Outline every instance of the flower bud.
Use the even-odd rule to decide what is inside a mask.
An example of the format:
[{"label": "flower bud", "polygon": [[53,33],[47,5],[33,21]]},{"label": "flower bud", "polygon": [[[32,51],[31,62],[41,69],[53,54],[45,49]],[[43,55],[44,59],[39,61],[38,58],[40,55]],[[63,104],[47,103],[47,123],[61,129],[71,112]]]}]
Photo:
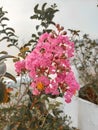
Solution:
[{"label": "flower bud", "polygon": [[56,24],[56,28],[58,28],[59,30],[60,26],[59,24],[58,24]]},{"label": "flower bud", "polygon": [[62,25],[60,29],[61,31],[65,29],[64,28]]},{"label": "flower bud", "polygon": [[54,38],[54,35],[52,31],[50,34],[51,39],[52,38]]},{"label": "flower bud", "polygon": [[62,35],[66,35],[67,33],[68,32],[64,31],[63,30]]}]

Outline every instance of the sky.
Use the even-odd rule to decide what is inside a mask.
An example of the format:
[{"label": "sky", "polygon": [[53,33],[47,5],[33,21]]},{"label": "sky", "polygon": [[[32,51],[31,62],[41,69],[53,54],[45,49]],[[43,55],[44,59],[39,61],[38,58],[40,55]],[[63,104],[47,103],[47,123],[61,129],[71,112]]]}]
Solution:
[{"label": "sky", "polygon": [[[98,9],[97,5],[98,1],[96,0],[0,0],[0,7],[3,6],[3,10],[7,11],[9,13],[5,15],[11,20],[7,23],[7,24],[15,29],[17,36],[19,36],[19,43],[22,44],[27,41],[30,40],[31,36],[32,33],[35,32],[35,26],[37,23],[37,21],[34,21],[30,19],[30,16],[32,16],[34,7],[38,2],[40,6],[44,3],[47,2],[49,6],[50,5],[56,3],[58,7],[59,11],[59,12],[56,13],[54,20],[55,22],[60,24],[60,25],[64,26],[65,30],[69,29],[73,29],[80,30],[83,34],[86,33],[90,35],[90,37],[95,38],[93,39],[98,39]],[[5,49],[10,53],[12,54],[16,54],[17,52],[18,51],[13,48],[13,49],[6,48],[6,43],[4,44],[0,44],[0,50]]]},{"label": "sky", "polygon": [[98,9],[97,5],[98,1],[96,0],[0,0],[0,6],[3,6],[4,10],[8,11],[8,13],[7,15],[10,19],[9,25],[15,28],[17,34],[22,42],[27,41],[30,37],[34,29],[35,23],[36,23],[35,21],[33,22],[30,18],[31,15],[32,17],[34,5],[35,6],[38,2],[41,6],[44,2],[47,2],[49,6],[50,5],[54,3],[56,3],[60,11],[55,15],[55,22],[60,24],[65,27],[66,30],[70,28],[71,29],[77,29],[81,30],[81,32],[89,34],[93,38],[98,38],[98,26],[97,28],[98,22]]}]

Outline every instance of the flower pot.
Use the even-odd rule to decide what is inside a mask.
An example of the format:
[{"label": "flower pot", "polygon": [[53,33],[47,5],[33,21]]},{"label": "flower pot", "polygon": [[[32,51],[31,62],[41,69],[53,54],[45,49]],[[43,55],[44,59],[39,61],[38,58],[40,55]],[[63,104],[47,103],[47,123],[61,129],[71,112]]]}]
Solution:
[{"label": "flower pot", "polygon": [[79,129],[82,130],[98,130],[98,105],[95,104],[80,98],[79,97],[78,111],[79,109],[78,119]]}]

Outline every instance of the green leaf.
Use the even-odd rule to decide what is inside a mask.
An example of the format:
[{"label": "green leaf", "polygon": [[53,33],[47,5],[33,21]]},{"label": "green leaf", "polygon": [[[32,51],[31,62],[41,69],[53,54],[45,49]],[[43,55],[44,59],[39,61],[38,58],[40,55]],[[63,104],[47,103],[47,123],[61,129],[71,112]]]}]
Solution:
[{"label": "green leaf", "polygon": [[8,58],[17,58],[15,56],[9,55],[4,55],[0,57],[0,61],[1,60]]},{"label": "green leaf", "polygon": [[37,19],[38,17],[38,15],[34,15],[29,18],[33,19]]},{"label": "green leaf", "polygon": [[16,82],[17,82],[16,78],[11,74],[7,72],[6,72],[4,76],[11,79],[12,80]]},{"label": "green leaf", "polygon": [[3,27],[7,26],[7,24],[1,24],[2,28]]},{"label": "green leaf", "polygon": [[46,10],[45,9],[45,5],[46,7],[47,3],[44,3],[42,6],[42,11]]},{"label": "green leaf", "polygon": [[38,32],[39,37],[42,33],[43,32]]},{"label": "green leaf", "polygon": [[15,46],[13,44],[8,44],[7,47]]},{"label": "green leaf", "polygon": [[41,14],[41,10],[38,10],[38,8],[39,4],[37,4],[34,9],[34,12],[38,14]]},{"label": "green leaf", "polygon": [[12,30],[10,31],[14,32],[16,31],[12,28],[8,27],[4,30]]},{"label": "green leaf", "polygon": [[0,34],[6,34],[5,30],[3,29],[4,30],[0,30]]},{"label": "green leaf", "polygon": [[45,22],[41,22],[41,25],[46,28],[47,28],[47,24]]},{"label": "green leaf", "polygon": [[14,36],[15,36],[13,32],[7,32],[7,34],[9,37]]},{"label": "green leaf", "polygon": [[24,46],[24,47],[28,46],[32,46],[31,45],[30,43],[26,43]]},{"label": "green leaf", "polygon": [[14,45],[18,45],[17,41],[19,40],[15,39],[10,39],[12,38],[8,39],[8,42],[12,42]]},{"label": "green leaf", "polygon": [[8,54],[8,52],[6,51],[1,51],[0,54]]},{"label": "green leaf", "polygon": [[55,12],[54,13],[58,12],[60,10],[57,9],[53,11]]},{"label": "green leaf", "polygon": [[52,32],[52,29],[45,29],[47,30],[43,30],[43,32],[48,32],[48,33]]},{"label": "green leaf", "polygon": [[36,28],[37,31],[39,29],[39,25],[37,25]]},{"label": "green leaf", "polygon": [[53,12],[53,9],[49,7],[49,8],[46,9],[46,13],[47,12],[50,13],[48,12]]},{"label": "green leaf", "polygon": [[52,21],[49,21],[46,23],[51,24],[55,25],[56,24]]},{"label": "green leaf", "polygon": [[2,17],[4,18],[1,18],[0,22],[2,22],[4,20],[10,21],[9,20],[7,17]]},{"label": "green leaf", "polygon": [[44,94],[43,94],[40,99],[41,102],[41,100],[45,101],[46,100],[49,104],[49,101],[48,97]]},{"label": "green leaf", "polygon": [[0,42],[7,39],[8,40],[10,38],[6,37],[4,37],[0,39]]},{"label": "green leaf", "polygon": [[36,37],[36,34],[32,34],[32,37]]},{"label": "green leaf", "polygon": [[33,39],[32,38],[29,42],[29,44],[37,41]]},{"label": "green leaf", "polygon": [[39,4],[37,4],[34,8],[34,9],[35,14],[38,8]]}]

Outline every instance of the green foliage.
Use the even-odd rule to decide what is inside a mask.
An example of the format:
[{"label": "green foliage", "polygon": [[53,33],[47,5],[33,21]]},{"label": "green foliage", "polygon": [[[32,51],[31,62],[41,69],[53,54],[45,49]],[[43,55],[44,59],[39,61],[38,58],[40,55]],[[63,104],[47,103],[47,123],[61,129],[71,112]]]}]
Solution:
[{"label": "green foliage", "polygon": [[40,20],[40,25],[36,25],[36,30],[38,30],[41,25],[44,29],[43,31],[49,31],[47,29],[52,23],[54,25],[55,24],[53,20],[54,17],[56,12],[60,10],[56,9],[57,8],[56,4],[52,5],[51,6],[46,8],[47,3],[44,3],[42,6],[41,11],[39,8],[38,10],[39,4],[37,4],[34,8],[34,13],[35,13],[32,17],[31,15],[31,19],[35,19]]},{"label": "green foliage", "polygon": [[[17,36],[15,34],[15,30],[12,28],[7,26],[7,24],[5,24],[5,21],[9,21],[9,19],[5,16],[7,12],[2,10],[4,9],[1,7],[0,10],[0,42],[4,40],[7,40],[7,42],[10,42],[14,45],[16,45],[18,40],[17,41]],[[9,45],[8,44],[8,46],[9,46]]]},{"label": "green foliage", "polygon": [[[33,102],[31,103],[31,107],[30,105],[26,106],[27,105],[15,106],[9,108],[1,109],[0,108],[0,113],[1,117],[0,118],[0,122],[2,122],[2,127],[4,128],[4,125],[8,125],[5,128],[8,127],[9,129],[10,130],[14,130],[15,127],[17,130],[21,129],[32,130],[52,130],[50,129],[57,130],[76,130],[68,125],[72,124],[71,123],[71,118],[67,116],[64,116],[64,112],[59,109],[60,104],[57,102],[51,103],[45,103],[46,100],[40,99],[38,98],[40,97],[34,97],[32,94]],[[60,115],[63,114],[63,116]],[[48,104],[48,108],[47,106]]]},{"label": "green foliage", "polygon": [[[55,13],[59,11],[57,8],[57,6],[58,5],[54,4],[49,7],[45,7],[47,6],[47,3],[44,3],[41,8],[42,9],[37,8],[39,7],[39,4],[37,4],[34,8],[34,15],[30,17],[32,20],[37,20],[41,23],[37,25],[36,24],[36,28],[37,34],[32,34],[32,39],[28,42],[31,43],[36,43],[37,40],[40,35],[45,32],[51,32],[52,30],[50,27],[50,25],[53,25],[54,27],[55,23],[53,20],[53,19],[55,15]],[[35,44],[34,45],[35,47]]]},{"label": "green foliage", "polygon": [[[14,45],[15,43],[16,45],[17,39],[16,41],[16,36],[15,33],[14,35],[15,31],[13,28],[6,26],[8,25],[4,23],[7,21],[9,21],[9,19],[5,16],[7,12],[8,11],[3,11],[3,9],[1,6],[0,11],[0,42],[4,41],[2,40],[7,40],[5,41],[9,42]],[[2,69],[7,67],[5,67],[6,65],[6,63],[5,65],[3,61],[7,58],[16,58],[14,56],[8,55],[9,54],[5,51],[1,51],[0,54],[2,54],[2,56],[0,58],[0,72],[3,72]],[[9,73],[6,72],[6,68],[4,71],[4,73],[0,73],[0,82],[3,75],[4,76],[9,78],[15,81],[16,83],[16,80],[14,76]],[[10,46],[9,43],[8,46]]]},{"label": "green foliage", "polygon": [[78,71],[80,79],[81,79],[84,84],[91,83],[92,83],[94,79],[94,82],[97,77],[98,75],[98,69],[97,71],[98,65],[98,61],[97,63],[98,59],[97,50],[98,45],[95,40],[93,40],[90,38],[89,37],[87,34],[84,34],[80,40],[80,38],[79,31],[71,30],[72,37],[71,37],[75,43],[75,59],[74,57],[73,62],[75,66]]},{"label": "green foliage", "polygon": [[93,40],[88,36],[90,35],[84,34],[80,39],[80,31],[78,30],[79,31],[69,29],[69,30],[71,33],[71,37],[72,39],[75,43],[75,56],[73,60],[73,64],[74,64],[78,72],[79,77],[80,81],[80,85],[81,83],[83,84],[83,88],[80,89],[79,94],[80,97],[87,100],[92,102],[96,104],[98,104],[98,43],[94,40]]}]

